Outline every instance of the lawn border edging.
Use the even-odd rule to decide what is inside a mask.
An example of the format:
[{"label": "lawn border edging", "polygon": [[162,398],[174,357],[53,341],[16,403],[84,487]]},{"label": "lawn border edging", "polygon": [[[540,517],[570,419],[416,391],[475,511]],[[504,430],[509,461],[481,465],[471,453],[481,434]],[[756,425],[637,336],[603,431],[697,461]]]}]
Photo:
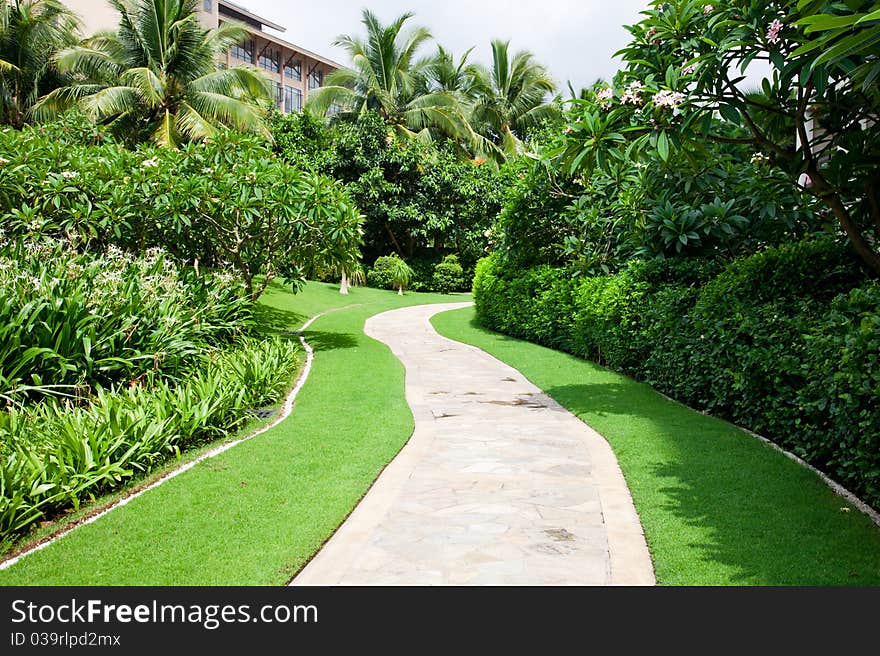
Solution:
[{"label": "lawn border edging", "polygon": [[286,396],[279,413],[274,419],[244,436],[212,448],[193,459],[165,472],[156,479],[140,487],[135,488],[109,504],[96,508],[93,512],[78,520],[41,539],[34,544],[17,551],[0,560],[0,571],[10,568],[25,557],[54,543],[80,527],[94,522],[118,508],[126,505],[134,499],[191,469],[200,463],[215,457],[243,443],[268,431],[289,417],[292,412],[295,399],[307,380],[314,360],[314,351],[305,339],[303,334],[314,321],[329,313],[354,307],[357,303],[339,308],[335,308],[318,313],[307,320],[302,327],[293,333],[297,335],[306,353],[306,360],[295,381],[293,388]]}]

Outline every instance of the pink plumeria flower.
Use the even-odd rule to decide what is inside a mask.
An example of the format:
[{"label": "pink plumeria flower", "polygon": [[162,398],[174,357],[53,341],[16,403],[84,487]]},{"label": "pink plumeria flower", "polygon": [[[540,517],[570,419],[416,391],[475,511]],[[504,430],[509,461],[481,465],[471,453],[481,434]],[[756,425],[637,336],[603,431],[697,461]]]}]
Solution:
[{"label": "pink plumeria flower", "polygon": [[681,70],[682,75],[689,75],[695,72],[696,68],[696,64],[691,64],[686,66]]},{"label": "pink plumeria flower", "polygon": [[710,4],[703,7],[703,15],[707,15],[711,13],[714,9],[713,5]]},{"label": "pink plumeria flower", "polygon": [[785,25],[777,19],[774,19],[769,26],[766,36],[768,42],[773,43],[778,42],[779,38],[779,33]]},{"label": "pink plumeria flower", "polygon": [[653,97],[653,102],[656,107],[666,107],[674,109],[676,108],[685,100],[685,96],[679,92],[674,92],[667,90],[661,90]]},{"label": "pink plumeria flower", "polygon": [[628,86],[621,98],[621,102],[625,103],[638,104],[642,101],[640,95],[644,85],[639,81],[633,81]]}]

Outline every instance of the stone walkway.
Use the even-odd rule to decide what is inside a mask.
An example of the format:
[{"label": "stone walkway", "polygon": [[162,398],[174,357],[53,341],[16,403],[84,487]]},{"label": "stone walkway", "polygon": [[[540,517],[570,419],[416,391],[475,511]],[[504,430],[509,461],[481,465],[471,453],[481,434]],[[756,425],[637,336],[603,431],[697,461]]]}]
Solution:
[{"label": "stone walkway", "polygon": [[439,337],[428,321],[435,313],[470,305],[466,303],[409,307],[373,316],[366,324],[366,334],[389,345],[406,369],[406,396],[415,417],[416,429],[408,444],[386,469],[357,508],[311,562],[293,579],[292,585],[379,585],[434,584],[559,585],[654,584],[653,569],[640,524],[626,485],[609,445],[602,437],[538,389],[515,370],[478,349]]}]

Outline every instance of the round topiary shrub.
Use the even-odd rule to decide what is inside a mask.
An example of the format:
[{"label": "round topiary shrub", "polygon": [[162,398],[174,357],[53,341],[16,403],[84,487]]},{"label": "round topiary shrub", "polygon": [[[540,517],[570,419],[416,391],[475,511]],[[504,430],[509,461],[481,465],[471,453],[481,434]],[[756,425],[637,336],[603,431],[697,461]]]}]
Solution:
[{"label": "round topiary shrub", "polygon": [[442,261],[435,266],[432,281],[434,289],[442,293],[448,293],[465,290],[468,286],[463,269],[455,255],[447,255]]},{"label": "round topiary shrub", "polygon": [[373,268],[367,273],[367,281],[369,286],[377,288],[397,290],[402,293],[403,289],[408,288],[414,272],[397,254],[382,256],[375,261]]},{"label": "round topiary shrub", "polygon": [[373,267],[367,273],[367,282],[370,287],[385,289],[393,289],[392,273],[394,266],[400,259],[398,255],[393,254],[386,256],[381,256],[375,260]]}]

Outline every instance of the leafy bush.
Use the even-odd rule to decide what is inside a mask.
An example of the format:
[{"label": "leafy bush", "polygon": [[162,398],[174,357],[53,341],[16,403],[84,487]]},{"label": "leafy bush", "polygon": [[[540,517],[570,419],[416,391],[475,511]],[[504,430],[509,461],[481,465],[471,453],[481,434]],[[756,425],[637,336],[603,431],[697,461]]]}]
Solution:
[{"label": "leafy bush", "polygon": [[403,261],[398,255],[394,254],[386,256],[381,256],[375,260],[373,267],[367,273],[367,281],[368,285],[375,288],[392,290],[397,288],[394,281],[396,272]]},{"label": "leafy bush", "polygon": [[[499,169],[489,164],[463,158],[458,144],[426,144],[420,140],[404,139],[389,133],[388,125],[378,113],[370,111],[360,114],[356,120],[336,120],[328,125],[306,114],[286,116],[273,121],[276,153],[297,167],[326,174],[341,182],[364,214],[364,255],[368,262],[388,252],[399,252],[412,266],[415,258],[437,260],[442,253],[455,252],[465,268],[472,268],[478,259],[487,253],[490,229],[500,209],[510,175],[506,168]],[[421,283],[431,285],[431,271],[424,279],[417,270],[413,282],[413,290]]]},{"label": "leafy bush", "polygon": [[362,217],[344,188],[331,178],[297,169],[275,156],[269,148],[254,137],[220,132],[207,143],[192,144],[180,150],[142,146],[132,152],[113,142],[90,145],[71,143],[71,127],[60,122],[51,126],[0,131],[0,221],[7,239],[36,235],[76,241],[80,246],[98,250],[112,244],[135,252],[158,246],[181,260],[237,272],[253,301],[277,275],[299,284],[313,270],[335,266],[354,265],[359,255]]},{"label": "leafy bush", "polygon": [[828,239],[771,249],[721,267],[718,262],[695,260],[633,262],[618,275],[583,278],[545,265],[524,270],[509,267],[496,255],[479,262],[473,294],[479,319],[487,327],[589,358],[642,379],[677,399],[765,435],[826,472],[875,506],[880,504],[880,284],[867,280],[861,265],[848,248]]},{"label": "leafy bush", "polygon": [[453,255],[447,255],[442,261],[435,266],[432,279],[432,284],[433,290],[443,293],[448,293],[460,291],[466,291],[468,285],[465,276],[463,268],[460,264],[457,256]]},{"label": "leafy bush", "polygon": [[274,340],[245,342],[234,350],[217,353],[177,385],[162,381],[149,386],[138,385],[113,391],[100,389],[88,405],[75,405],[72,401],[43,403],[21,410],[14,408],[0,415],[0,541],[21,534],[36,522],[94,498],[180,454],[182,450],[216,438],[238,428],[246,420],[246,410],[280,400],[297,366],[296,347],[291,341]]},{"label": "leafy bush", "polygon": [[251,317],[251,306],[240,283],[227,273],[197,273],[190,268],[176,266],[161,250],[155,249],[134,257],[112,246],[104,254],[80,254],[63,242],[24,240],[0,248],[0,398],[15,402],[42,392],[86,396],[90,388],[118,384],[155,376],[176,378],[184,376],[203,350],[230,342],[245,332]]}]

